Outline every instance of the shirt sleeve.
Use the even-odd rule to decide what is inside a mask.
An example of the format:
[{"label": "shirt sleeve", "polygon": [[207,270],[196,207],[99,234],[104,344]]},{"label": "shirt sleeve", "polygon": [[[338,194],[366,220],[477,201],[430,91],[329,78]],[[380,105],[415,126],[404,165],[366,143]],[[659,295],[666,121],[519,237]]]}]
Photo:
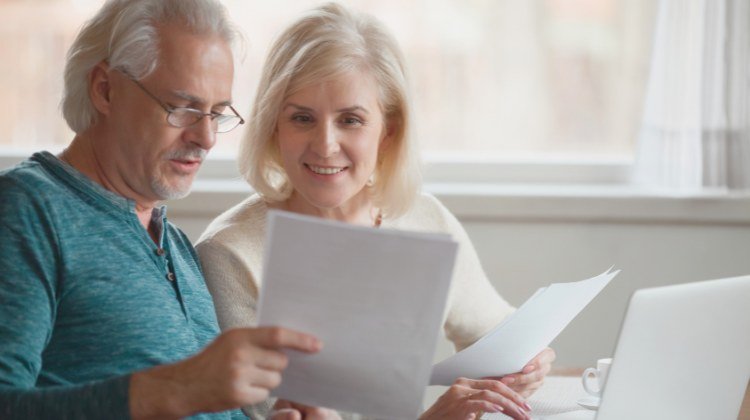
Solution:
[{"label": "shirt sleeve", "polygon": [[0,418],[11,420],[18,419],[41,419],[45,418],[68,419],[129,419],[128,395],[130,375],[71,386],[27,389],[10,386],[0,386]]},{"label": "shirt sleeve", "polygon": [[51,206],[46,202],[43,194],[9,176],[0,176],[0,271],[0,419],[50,418],[113,418],[128,416],[128,392],[129,376],[71,386],[36,388],[36,382],[42,367],[42,355],[51,337],[56,313],[58,271],[61,259],[55,227],[51,220]]}]

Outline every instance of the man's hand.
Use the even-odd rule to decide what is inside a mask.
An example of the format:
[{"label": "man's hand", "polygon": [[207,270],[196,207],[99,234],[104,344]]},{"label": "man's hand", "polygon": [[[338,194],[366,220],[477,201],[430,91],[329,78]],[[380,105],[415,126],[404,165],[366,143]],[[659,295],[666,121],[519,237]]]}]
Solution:
[{"label": "man's hand", "polygon": [[523,368],[521,372],[504,376],[500,378],[493,378],[499,380],[511,388],[524,397],[527,398],[543,385],[544,379],[551,369],[552,362],[554,362],[556,355],[553,349],[547,348],[536,356]]},{"label": "man's hand", "polygon": [[285,400],[278,400],[274,406],[270,418],[272,420],[341,420],[341,418],[337,412],[326,408],[316,407],[312,407]]},{"label": "man's hand", "polygon": [[460,377],[427,411],[420,416],[419,420],[478,420],[484,412],[496,413],[501,412],[514,419],[525,420],[531,419],[528,413],[530,406],[515,392],[501,382],[489,379],[479,380],[473,380]]},{"label": "man's hand", "polygon": [[196,413],[222,411],[260,402],[267,398],[271,389],[279,385],[281,381],[281,372],[288,365],[288,358],[281,350],[285,348],[313,354],[323,347],[316,337],[282,328],[265,327],[261,328],[240,328],[227,331],[219,336],[198,354],[175,364],[160,366],[133,374],[130,383],[130,406],[132,418],[182,418]]}]

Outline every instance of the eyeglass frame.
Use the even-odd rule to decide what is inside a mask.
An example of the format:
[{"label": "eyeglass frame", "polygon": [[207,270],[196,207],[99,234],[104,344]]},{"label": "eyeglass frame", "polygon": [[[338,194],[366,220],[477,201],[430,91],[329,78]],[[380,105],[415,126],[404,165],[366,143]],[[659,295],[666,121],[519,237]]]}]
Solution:
[{"label": "eyeglass frame", "polygon": [[[209,117],[211,121],[223,116],[226,117],[235,117],[239,118],[239,122],[231,128],[225,131],[218,131],[219,125],[217,121],[216,130],[211,130],[215,133],[226,133],[233,130],[239,126],[245,123],[245,121],[238,112],[234,109],[232,105],[228,105],[234,114],[234,116],[222,113],[204,113],[197,109],[185,107],[176,107],[166,104],[150,91],[131,75],[120,69],[115,69],[117,70],[130,80],[159,105],[163,109],[167,112],[166,121],[170,126],[177,128],[184,128],[192,126],[198,123],[205,117]],[[196,115],[201,115],[193,123],[183,126],[179,126],[170,121],[170,117],[176,110],[184,110]]]}]

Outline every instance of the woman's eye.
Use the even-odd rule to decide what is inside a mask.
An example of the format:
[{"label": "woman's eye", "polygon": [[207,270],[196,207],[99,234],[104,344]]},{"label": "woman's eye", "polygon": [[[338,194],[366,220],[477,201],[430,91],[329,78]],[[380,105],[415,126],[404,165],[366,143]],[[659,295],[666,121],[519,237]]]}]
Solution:
[{"label": "woman's eye", "polygon": [[343,124],[351,126],[359,125],[363,125],[363,121],[361,119],[354,117],[345,117],[341,120]]},{"label": "woman's eye", "polygon": [[312,119],[309,115],[301,114],[296,114],[291,117],[292,121],[302,123],[308,123],[312,121]]}]

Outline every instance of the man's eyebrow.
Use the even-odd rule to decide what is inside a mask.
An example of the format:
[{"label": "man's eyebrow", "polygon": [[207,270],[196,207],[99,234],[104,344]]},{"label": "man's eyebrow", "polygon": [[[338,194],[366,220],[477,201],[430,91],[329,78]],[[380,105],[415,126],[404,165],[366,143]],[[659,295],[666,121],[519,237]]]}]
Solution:
[{"label": "man's eyebrow", "polygon": [[[177,90],[179,91],[173,91],[172,93],[174,96],[187,101],[192,104],[205,105],[206,101],[198,97],[187,92]],[[216,104],[212,104],[211,106],[230,106],[233,102],[230,100],[226,100]]]}]

